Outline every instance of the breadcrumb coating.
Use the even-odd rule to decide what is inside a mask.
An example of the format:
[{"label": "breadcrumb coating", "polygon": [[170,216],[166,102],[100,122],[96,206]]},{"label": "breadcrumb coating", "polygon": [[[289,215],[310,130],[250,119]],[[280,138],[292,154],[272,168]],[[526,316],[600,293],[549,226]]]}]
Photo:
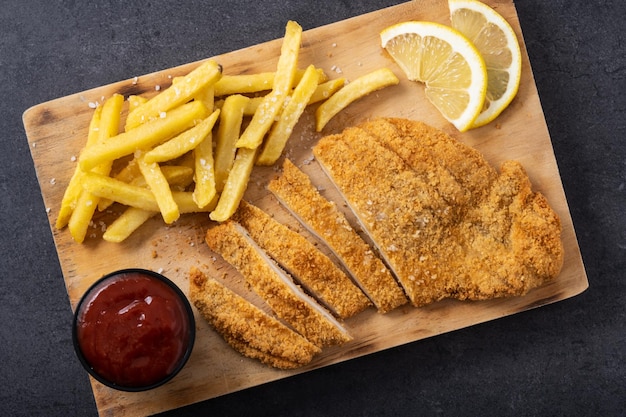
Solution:
[{"label": "breadcrumb coating", "polygon": [[190,299],[199,312],[218,333],[236,350],[245,356],[258,359],[271,366],[283,369],[290,369],[302,366],[310,362],[320,349],[297,333],[215,280],[208,277],[196,267],[192,267],[190,273]]},{"label": "breadcrumb coating", "polygon": [[491,167],[478,152],[435,129],[422,123],[399,119],[376,119],[360,126],[346,129],[343,133],[322,138],[314,149],[315,157],[341,192],[403,286],[413,305],[420,306],[446,298],[469,299],[475,300],[524,294],[558,275],[563,263],[560,220],[542,195],[532,191],[529,179],[520,163],[513,161],[504,162],[499,173]]},{"label": "breadcrumb coating", "polygon": [[320,300],[340,317],[344,319],[352,316],[371,305],[370,301],[342,270],[337,267],[331,260],[303,236],[277,221],[258,207],[246,202],[242,201],[233,219],[243,226],[254,240],[271,257],[295,278],[311,293]]},{"label": "breadcrumb coating", "polygon": [[362,239],[350,225],[345,217],[337,208],[334,202],[329,201],[323,197],[313,185],[307,175],[296,167],[289,159],[284,160],[282,175],[269,182],[268,188],[278,199],[287,208],[312,232],[325,242],[341,261],[363,291],[382,314],[407,303],[408,301],[402,289],[396,281],[389,270],[368,244]]}]

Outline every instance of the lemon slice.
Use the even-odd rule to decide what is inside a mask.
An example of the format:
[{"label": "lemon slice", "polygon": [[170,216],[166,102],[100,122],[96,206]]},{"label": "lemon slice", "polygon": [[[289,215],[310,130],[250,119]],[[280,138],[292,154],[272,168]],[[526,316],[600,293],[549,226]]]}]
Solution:
[{"label": "lemon slice", "polygon": [[488,85],[484,109],[471,127],[479,127],[492,121],[508,106],[517,93],[520,81],[522,60],[519,44],[515,33],[507,21],[492,8],[477,0],[448,0],[452,26],[467,37],[481,53],[487,67]]},{"label": "lemon slice", "polygon": [[462,132],[470,128],[483,108],[487,87],[487,75],[485,63],[479,52],[467,38],[453,28],[433,22],[409,21],[388,27],[381,32],[381,44],[411,80],[425,83],[425,92],[427,97],[446,119]]}]

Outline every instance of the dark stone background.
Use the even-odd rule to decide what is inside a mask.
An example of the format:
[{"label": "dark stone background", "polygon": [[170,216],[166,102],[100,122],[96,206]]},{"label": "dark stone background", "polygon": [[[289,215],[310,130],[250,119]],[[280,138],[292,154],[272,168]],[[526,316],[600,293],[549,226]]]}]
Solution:
[{"label": "dark stone background", "polygon": [[[377,416],[416,415],[619,416],[626,410],[626,276],[626,145],[625,141],[626,81],[626,3],[621,0],[518,0],[516,4],[591,286],[583,295],[545,307],[418,342],[177,410],[166,415]],[[308,29],[399,3],[395,1],[360,0],[324,2],[295,1],[142,1],[4,0],[0,6],[0,165],[1,169],[0,262],[0,414],[4,416],[78,416],[97,415],[90,385],[72,350],[70,331],[71,312],[22,123],[21,114],[30,106],[76,92],[282,37],[286,19],[294,19]]]}]

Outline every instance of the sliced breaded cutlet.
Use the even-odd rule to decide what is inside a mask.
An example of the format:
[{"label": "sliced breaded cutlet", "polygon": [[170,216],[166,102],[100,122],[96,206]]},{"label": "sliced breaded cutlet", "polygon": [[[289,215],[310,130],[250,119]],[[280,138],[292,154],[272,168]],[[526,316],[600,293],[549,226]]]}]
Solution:
[{"label": "sliced breaded cutlet", "polygon": [[372,305],[369,300],[350,278],[313,244],[303,236],[277,221],[261,209],[243,200],[232,219],[244,227],[257,244],[273,259],[315,297],[341,318],[348,318]]},{"label": "sliced breaded cutlet", "polygon": [[533,192],[527,174],[518,162],[510,161],[503,164],[500,175],[475,151],[423,123],[394,119],[378,119],[356,127],[346,129],[343,133],[322,138],[314,148],[315,157],[343,195],[365,229],[402,284],[413,305],[419,306],[446,298],[481,299],[522,294],[557,276],[563,261],[563,249],[560,237],[560,220],[541,194]]},{"label": "sliced breaded cutlet", "polygon": [[292,369],[308,364],[316,354],[320,352],[320,348],[313,344],[297,333],[215,280],[207,277],[203,272],[193,266],[190,272],[190,299],[199,312],[216,331],[236,350],[245,356],[257,359],[266,364],[280,369]]},{"label": "sliced breaded cutlet", "polygon": [[282,174],[268,184],[268,188],[285,207],[309,230],[327,245],[342,263],[363,291],[373,303],[380,313],[385,313],[409,302],[403,291],[387,267],[367,243],[359,236],[333,202],[324,198],[311,182],[308,176],[294,165],[290,160],[285,159]]},{"label": "sliced breaded cutlet", "polygon": [[206,242],[211,249],[222,257],[242,274],[248,284],[269,306],[275,314],[311,342],[320,347],[345,343],[353,339],[332,314],[305,293],[292,280],[254,241],[243,227],[234,221],[229,220],[219,225],[211,228],[206,232]]}]

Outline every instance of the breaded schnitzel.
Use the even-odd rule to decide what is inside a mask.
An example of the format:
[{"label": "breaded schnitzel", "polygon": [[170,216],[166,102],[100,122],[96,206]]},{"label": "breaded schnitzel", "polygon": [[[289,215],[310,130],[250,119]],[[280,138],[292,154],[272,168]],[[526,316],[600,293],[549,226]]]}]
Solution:
[{"label": "breaded schnitzel", "polygon": [[408,301],[402,289],[395,280],[391,273],[382,261],[365,241],[359,236],[333,202],[327,201],[312,184],[306,174],[296,167],[288,158],[284,160],[282,175],[269,183],[268,188],[287,209],[304,225],[327,245],[344,265],[363,291],[371,300],[381,314],[387,312],[407,303]]},{"label": "breaded schnitzel", "polygon": [[219,254],[242,274],[249,285],[268,304],[275,314],[308,340],[318,346],[342,344],[352,339],[345,329],[329,312],[301,290],[292,280],[254,241],[242,226],[231,219],[208,230],[205,238],[208,245],[213,251]]},{"label": "breaded schnitzel", "polygon": [[321,301],[338,316],[344,319],[352,316],[370,306],[370,301],[342,270],[337,267],[332,261],[302,235],[275,220],[261,209],[243,200],[232,218],[244,227],[257,244],[274,260],[312,294]]},{"label": "breaded schnitzel", "polygon": [[521,164],[514,161],[504,162],[499,173],[491,167],[477,151],[422,123],[399,119],[377,119],[323,138],[314,148],[315,157],[338,188],[403,286],[413,305],[420,306],[446,298],[477,300],[504,296],[521,295],[555,277],[560,271],[563,261],[560,220],[542,195],[532,191],[530,182]]},{"label": "breaded schnitzel", "polygon": [[224,286],[217,281],[209,278],[197,268],[193,267],[190,272],[190,299],[199,312],[224,339],[236,350],[246,356],[258,359],[271,366],[283,369],[290,369],[302,366],[310,362],[316,353],[321,352],[320,348],[309,342],[303,337]]}]

